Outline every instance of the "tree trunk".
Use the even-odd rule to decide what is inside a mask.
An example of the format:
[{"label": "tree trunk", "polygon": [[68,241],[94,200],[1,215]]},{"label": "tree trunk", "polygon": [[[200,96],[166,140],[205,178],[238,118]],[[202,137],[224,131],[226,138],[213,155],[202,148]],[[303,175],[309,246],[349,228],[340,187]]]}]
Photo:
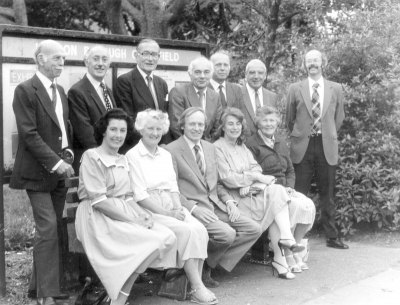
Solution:
[{"label": "tree trunk", "polygon": [[115,34],[126,35],[127,33],[124,22],[122,16],[122,0],[102,0],[102,3],[104,7],[104,11],[106,12],[108,26],[111,32],[111,33]]},{"label": "tree trunk", "polygon": [[276,48],[276,33],[279,26],[279,12],[281,1],[279,0],[272,1],[268,0],[268,4],[269,8],[268,17],[266,21],[268,25],[265,42],[266,49],[264,53],[264,59],[267,69],[267,74],[270,70],[271,64]]},{"label": "tree trunk", "polygon": [[27,26],[28,24],[26,9],[25,0],[13,0],[13,6],[15,19],[15,23],[18,25]]}]

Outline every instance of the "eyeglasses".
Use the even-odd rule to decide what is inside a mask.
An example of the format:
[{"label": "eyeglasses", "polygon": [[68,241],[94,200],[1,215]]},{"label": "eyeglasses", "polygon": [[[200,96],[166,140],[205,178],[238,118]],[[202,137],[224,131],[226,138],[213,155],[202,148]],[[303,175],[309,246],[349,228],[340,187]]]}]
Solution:
[{"label": "eyeglasses", "polygon": [[141,52],[143,53],[138,53],[144,58],[150,58],[150,57],[154,59],[158,59],[160,58],[160,54],[155,52],[151,53],[149,52]]},{"label": "eyeglasses", "polygon": [[321,59],[310,59],[306,60],[307,65],[308,64],[315,63],[320,63],[321,61]]}]

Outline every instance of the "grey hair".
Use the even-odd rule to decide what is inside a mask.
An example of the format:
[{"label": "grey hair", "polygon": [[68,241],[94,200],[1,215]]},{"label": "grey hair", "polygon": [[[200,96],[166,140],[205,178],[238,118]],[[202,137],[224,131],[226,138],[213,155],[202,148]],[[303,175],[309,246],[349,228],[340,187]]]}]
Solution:
[{"label": "grey hair", "polygon": [[214,70],[213,65],[213,63],[205,57],[201,56],[201,57],[196,58],[190,62],[188,69],[188,72],[191,76],[193,72],[193,69],[194,65],[203,62],[203,64],[209,64],[210,68],[210,74],[213,74]]},{"label": "grey hair", "polygon": [[154,40],[149,38],[145,38],[145,39],[140,40],[139,44],[137,46],[137,51],[140,51],[141,46],[146,43],[152,43],[156,44],[159,48],[160,50],[160,47],[158,43]]},{"label": "grey hair", "polygon": [[271,114],[275,114],[275,115],[277,119],[277,125],[279,125],[281,121],[281,117],[279,112],[277,108],[265,105],[256,110],[255,118],[255,122],[258,128],[258,124],[261,119],[265,116]]},{"label": "grey hair", "polygon": [[106,48],[106,47],[102,45],[97,44],[88,49],[84,55],[83,59],[85,63],[88,60],[94,49],[98,48],[102,48],[102,49],[106,50],[108,56],[110,59],[110,56],[108,48]]},{"label": "grey hair", "polygon": [[148,109],[137,113],[137,115],[134,126],[136,130],[140,133],[144,128],[149,118],[153,118],[159,121],[162,125],[163,135],[167,133],[169,129],[170,123],[167,113],[160,111],[162,110],[156,110],[152,109]]},{"label": "grey hair", "polygon": [[267,70],[266,66],[261,60],[257,59],[252,59],[254,60],[250,60],[246,66],[245,73],[247,73],[250,65],[254,63],[257,63],[260,64],[264,69],[266,73]]},{"label": "grey hair", "polygon": [[36,48],[34,54],[34,60],[37,65],[38,65],[38,57],[42,52],[45,57],[47,52],[47,49],[49,44],[59,44],[62,48],[62,45],[58,42],[57,41],[48,39],[49,40],[44,40],[39,43]]},{"label": "grey hair", "polygon": [[224,50],[220,50],[218,51],[212,55],[211,54],[210,61],[213,62],[213,59],[218,55],[222,55],[227,57],[229,61],[230,64],[231,58],[231,57],[228,51]]}]

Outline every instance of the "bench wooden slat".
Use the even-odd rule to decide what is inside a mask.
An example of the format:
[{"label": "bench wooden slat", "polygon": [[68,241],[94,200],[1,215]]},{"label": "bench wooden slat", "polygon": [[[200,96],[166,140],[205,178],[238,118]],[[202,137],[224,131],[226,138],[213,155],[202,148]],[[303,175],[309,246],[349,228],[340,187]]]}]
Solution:
[{"label": "bench wooden slat", "polygon": [[75,203],[79,202],[79,197],[77,193],[75,192],[70,192],[66,194],[66,202],[69,203]]},{"label": "bench wooden slat", "polygon": [[68,188],[78,187],[79,183],[79,177],[73,177],[69,178],[66,178],[65,181],[65,186]]}]

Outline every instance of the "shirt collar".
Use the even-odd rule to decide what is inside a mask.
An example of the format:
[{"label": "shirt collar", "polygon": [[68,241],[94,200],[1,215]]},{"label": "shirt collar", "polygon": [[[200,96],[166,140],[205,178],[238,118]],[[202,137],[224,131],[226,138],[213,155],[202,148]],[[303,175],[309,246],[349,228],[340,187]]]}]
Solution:
[{"label": "shirt collar", "polygon": [[46,90],[49,89],[53,82],[49,79],[43,74],[39,71],[37,71],[36,74],[46,89]]},{"label": "shirt collar", "polygon": [[103,82],[104,81],[100,82],[97,80],[93,78],[93,76],[88,73],[86,73],[86,75],[88,79],[93,86],[96,90],[98,89],[101,83],[105,83]]},{"label": "shirt collar", "polygon": [[269,138],[262,134],[263,133],[259,130],[258,129],[258,133],[267,146],[270,146],[270,143],[275,143],[275,137],[273,134],[272,138]]},{"label": "shirt collar", "polygon": [[[198,88],[197,90],[197,86],[196,88],[193,84],[193,86],[195,90],[195,91],[197,95],[200,90]],[[207,88],[207,87],[205,87],[205,89],[203,91],[206,96]]]},{"label": "shirt collar", "polygon": [[153,71],[149,74],[151,75],[147,75],[143,70],[142,71],[138,65],[137,68],[139,72],[142,76],[145,81],[147,81],[147,76],[150,76],[153,80]]},{"label": "shirt collar", "polygon": [[312,86],[316,83],[318,83],[319,87],[319,88],[323,88],[324,84],[324,81],[322,76],[317,80],[319,81],[314,81],[312,78],[308,77],[309,83],[310,84],[310,88],[312,88]]},{"label": "shirt collar", "polygon": [[195,145],[198,145],[199,146],[201,151],[202,151],[202,148],[201,141],[197,142],[199,143],[195,143],[192,141],[187,137],[185,136],[187,135],[183,135],[183,136],[185,140],[189,146],[192,151]]},{"label": "shirt collar", "polygon": [[137,143],[139,153],[143,156],[148,155],[153,158],[160,154],[159,148],[157,145],[156,150],[156,151],[154,155],[151,154],[145,146],[142,141],[142,139],[141,138],[138,144]]},{"label": "shirt collar", "polygon": [[221,84],[212,79],[211,78],[210,82],[215,91],[219,91],[219,86],[222,85],[226,90],[226,81],[225,81]]},{"label": "shirt collar", "polygon": [[[255,93],[255,89],[252,88],[252,86],[251,88],[247,82],[246,85],[248,91],[250,95],[254,95]],[[262,92],[261,87],[257,89],[259,96]]]}]

